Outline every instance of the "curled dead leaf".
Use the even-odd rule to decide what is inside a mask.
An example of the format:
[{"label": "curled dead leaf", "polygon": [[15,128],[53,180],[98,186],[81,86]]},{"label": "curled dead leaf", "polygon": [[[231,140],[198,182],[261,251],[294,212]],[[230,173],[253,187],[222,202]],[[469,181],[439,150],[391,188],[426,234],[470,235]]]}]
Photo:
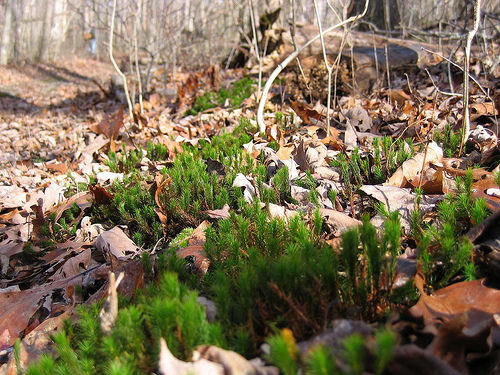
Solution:
[{"label": "curled dead leaf", "polygon": [[224,370],[223,366],[205,359],[200,359],[193,362],[185,362],[178,359],[172,354],[163,338],[160,338],[160,351],[158,367],[159,369],[159,373],[163,375],[224,375]]},{"label": "curled dead leaf", "polygon": [[204,250],[204,246],[206,239],[205,231],[211,224],[206,220],[205,220],[195,229],[189,238],[188,242],[188,246],[182,249],[177,250],[177,255],[182,258],[193,257],[193,265],[194,271],[201,275],[205,275],[207,272],[210,265],[210,262]]},{"label": "curled dead leaf", "polygon": [[443,152],[440,146],[434,142],[430,142],[426,147],[424,151],[417,154],[403,163],[389,179],[384,185],[395,186],[404,188],[407,187],[421,187],[425,193],[443,193]]}]

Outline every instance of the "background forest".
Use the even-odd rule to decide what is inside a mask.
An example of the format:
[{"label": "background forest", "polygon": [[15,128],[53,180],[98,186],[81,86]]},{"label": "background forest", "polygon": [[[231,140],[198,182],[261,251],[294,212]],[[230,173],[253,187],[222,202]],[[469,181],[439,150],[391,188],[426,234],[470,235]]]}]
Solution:
[{"label": "background forest", "polygon": [[0,374],[37,375],[67,374],[272,375],[284,374],[477,375],[500,374],[500,1],[489,0],[0,0]]},{"label": "background forest", "polygon": [[[300,0],[291,1],[235,0],[201,1],[187,0],[117,0],[116,48],[119,53],[131,55],[136,49],[145,62],[163,64],[171,70],[178,66],[188,66],[194,69],[221,61],[248,36],[252,34],[250,17],[251,11],[256,20],[263,14],[282,9],[276,20],[277,27],[288,28],[293,19],[296,23],[317,24],[312,1]],[[97,43],[96,56],[102,59],[107,53],[113,1],[99,0],[1,0],[0,5],[0,23],[1,27],[0,64],[11,62],[53,60],[62,56],[79,55],[88,51],[88,43],[84,36],[93,28]],[[469,0],[414,0],[406,1],[375,0],[370,2],[368,11],[361,24],[362,29],[376,31],[384,30],[387,35],[444,43],[454,45],[458,49],[464,41],[464,33],[472,23],[474,2]],[[360,12],[365,4],[363,0],[339,0],[335,1],[317,1],[321,22],[326,25],[338,22]],[[484,0],[481,5],[482,13],[481,29],[478,36],[485,43],[492,38],[498,38],[498,20],[500,12],[500,4],[494,0]]]}]

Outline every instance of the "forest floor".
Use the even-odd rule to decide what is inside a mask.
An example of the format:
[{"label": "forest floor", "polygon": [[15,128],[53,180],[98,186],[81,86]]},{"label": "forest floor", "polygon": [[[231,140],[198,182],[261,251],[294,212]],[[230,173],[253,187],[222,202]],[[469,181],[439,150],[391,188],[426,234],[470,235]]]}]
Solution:
[{"label": "forest floor", "polygon": [[[339,287],[327,299],[320,290],[312,300],[325,305],[312,316],[302,316],[310,308],[293,289],[289,292],[270,276],[275,296],[287,306],[277,308],[280,318],[270,323],[271,308],[258,301],[248,324],[257,348],[270,335],[279,332],[286,339],[290,327],[302,356],[292,369],[308,371],[306,355],[316,341],[341,352],[346,337],[358,333],[372,362],[364,358],[361,372],[405,374],[424,363],[429,373],[491,374],[500,371],[500,293],[498,289],[500,212],[498,125],[500,106],[500,76],[481,74],[480,85],[473,84],[471,110],[472,134],[462,149],[460,142],[463,112],[461,95],[448,95],[447,72],[444,63],[409,76],[394,71],[390,87],[365,96],[340,90],[327,131],[326,107],[319,102],[309,104],[296,95],[298,76],[293,70],[286,73],[287,80],[273,86],[265,109],[266,132],[257,131],[257,84],[247,79],[245,70],[178,73],[165,84],[166,74],[160,70],[153,75],[151,93],[144,99],[143,110],[136,104],[134,120],[129,116],[119,88],[109,88],[115,72],[110,64],[79,58],[48,64],[27,64],[16,67],[0,67],[0,265],[0,372],[12,374],[17,365],[25,368],[43,353],[55,353],[51,334],[63,329],[65,318],[75,322],[76,305],[99,303],[113,294],[114,283],[108,281],[109,272],[125,272],[118,292],[132,299],[146,283],[158,281],[158,265],[149,275],[143,261],[174,247],[179,233],[189,233],[175,250],[179,257],[185,259],[196,280],[188,285],[199,285],[208,310],[212,305],[209,285],[226,256],[210,255],[205,230],[210,226],[217,228],[222,243],[224,225],[218,221],[237,221],[256,200],[264,202],[262,209],[268,216],[293,227],[295,214],[303,220],[314,245],[339,255]],[[214,187],[228,186],[228,193],[218,200],[197,195],[198,201],[174,191],[175,169],[185,162],[176,161],[183,152],[203,159],[209,176],[217,175]],[[116,199],[126,193],[139,174],[144,181],[136,183],[147,189],[154,216],[142,217],[137,206],[112,217],[102,206],[119,206]],[[362,233],[369,226],[365,213],[380,238],[381,282],[371,274],[373,262]],[[377,327],[389,328],[396,338],[391,357],[377,371]],[[361,228],[355,249],[358,272],[344,264],[348,245],[341,236],[353,228]],[[335,360],[339,371],[356,374],[354,361],[349,356]],[[242,354],[260,355],[287,374],[287,366],[254,349]],[[237,151],[230,151],[223,136],[236,131]],[[247,364],[257,373],[274,373],[275,367]],[[240,257],[252,259],[251,249],[240,241]],[[227,361],[222,374],[238,362],[219,353]],[[255,239],[259,224],[250,223],[247,230]],[[175,208],[162,201],[161,194],[179,203]],[[168,368],[165,357],[160,357],[160,372]],[[396,233],[391,234],[387,221],[395,223]],[[189,367],[188,371],[201,374],[206,370]],[[362,289],[369,304],[368,308],[361,300]],[[20,356],[13,355],[17,338]],[[465,197],[462,203],[452,196]]]}]

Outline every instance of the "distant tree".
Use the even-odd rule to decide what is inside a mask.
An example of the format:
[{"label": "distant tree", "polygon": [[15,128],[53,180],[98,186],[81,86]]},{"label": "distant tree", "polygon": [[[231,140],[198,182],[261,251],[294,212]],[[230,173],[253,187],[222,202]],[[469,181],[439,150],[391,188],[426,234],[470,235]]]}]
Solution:
[{"label": "distant tree", "polygon": [[13,48],[12,40],[13,10],[12,4],[13,0],[4,0],[4,15],[2,37],[0,43],[0,64],[5,65],[8,63],[11,57]]}]

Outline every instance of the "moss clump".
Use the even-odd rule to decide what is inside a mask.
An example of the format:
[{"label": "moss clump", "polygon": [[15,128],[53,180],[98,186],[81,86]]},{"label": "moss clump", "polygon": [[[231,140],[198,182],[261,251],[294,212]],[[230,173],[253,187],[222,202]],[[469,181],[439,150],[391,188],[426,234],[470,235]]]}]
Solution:
[{"label": "moss clump", "polygon": [[107,374],[111,373],[130,374],[142,374],[156,372],[159,352],[159,338],[164,337],[174,355],[185,360],[189,358],[193,349],[199,344],[214,344],[224,348],[225,344],[220,326],[207,321],[204,307],[197,302],[198,294],[179,282],[176,274],[165,272],[156,285],[151,285],[140,293],[133,303],[126,303],[120,310],[115,324],[108,336],[101,332],[99,321],[99,305],[95,305],[91,308],[79,308],[79,323],[66,325],[64,330],[54,336],[56,357],[43,356],[36,364],[30,366],[26,373],[39,375],[60,373],[85,374]]},{"label": "moss clump", "polygon": [[249,77],[244,77],[244,78],[235,82],[232,88],[228,89],[221,89],[217,92],[208,92],[203,95],[196,98],[194,106],[188,111],[187,115],[195,115],[208,109],[224,105],[228,100],[232,108],[240,107],[243,100],[249,97],[253,91],[252,87],[257,82]]}]

